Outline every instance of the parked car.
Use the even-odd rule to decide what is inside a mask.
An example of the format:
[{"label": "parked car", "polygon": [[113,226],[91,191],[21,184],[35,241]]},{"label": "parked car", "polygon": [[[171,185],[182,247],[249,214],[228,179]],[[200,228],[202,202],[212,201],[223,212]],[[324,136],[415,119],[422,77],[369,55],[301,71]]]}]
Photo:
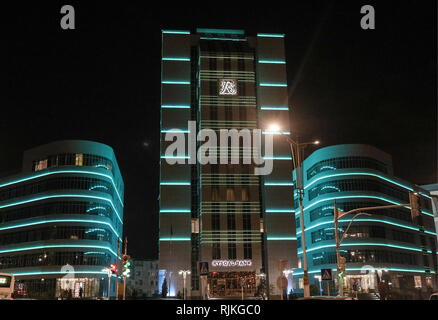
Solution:
[{"label": "parked car", "polygon": [[295,299],[297,300],[329,300],[333,301],[340,300],[357,300],[357,299],[353,297],[343,296],[312,296],[310,297],[305,297]]},{"label": "parked car", "polygon": [[428,299],[431,300],[438,300],[438,292],[436,293],[431,294],[430,298]]}]

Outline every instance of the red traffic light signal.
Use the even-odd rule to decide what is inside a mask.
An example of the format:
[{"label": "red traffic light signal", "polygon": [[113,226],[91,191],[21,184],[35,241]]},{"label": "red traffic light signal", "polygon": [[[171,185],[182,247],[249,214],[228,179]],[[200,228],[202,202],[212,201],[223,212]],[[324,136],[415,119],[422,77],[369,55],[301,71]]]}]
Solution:
[{"label": "red traffic light signal", "polygon": [[118,268],[117,264],[111,264],[110,267],[110,269],[113,274],[117,274],[118,272]]}]

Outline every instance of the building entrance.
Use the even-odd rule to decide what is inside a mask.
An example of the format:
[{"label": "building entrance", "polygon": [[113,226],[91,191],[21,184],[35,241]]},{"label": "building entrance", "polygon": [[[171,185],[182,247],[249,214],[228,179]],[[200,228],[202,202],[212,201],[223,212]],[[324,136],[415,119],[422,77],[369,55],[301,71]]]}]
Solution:
[{"label": "building entrance", "polygon": [[245,297],[254,296],[256,289],[256,272],[211,272],[209,276],[208,275],[209,295],[211,297],[240,297],[242,294],[242,289]]}]

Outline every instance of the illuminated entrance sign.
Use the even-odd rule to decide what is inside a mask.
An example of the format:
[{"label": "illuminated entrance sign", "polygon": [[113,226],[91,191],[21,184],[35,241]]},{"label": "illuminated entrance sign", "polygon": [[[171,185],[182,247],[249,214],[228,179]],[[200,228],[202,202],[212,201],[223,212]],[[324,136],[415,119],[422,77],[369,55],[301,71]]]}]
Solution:
[{"label": "illuminated entrance sign", "polygon": [[219,81],[219,96],[234,96],[238,95],[237,80],[233,79],[222,79],[220,80]]},{"label": "illuminated entrance sign", "polygon": [[213,260],[212,262],[212,266],[215,267],[245,267],[252,266],[252,260]]}]

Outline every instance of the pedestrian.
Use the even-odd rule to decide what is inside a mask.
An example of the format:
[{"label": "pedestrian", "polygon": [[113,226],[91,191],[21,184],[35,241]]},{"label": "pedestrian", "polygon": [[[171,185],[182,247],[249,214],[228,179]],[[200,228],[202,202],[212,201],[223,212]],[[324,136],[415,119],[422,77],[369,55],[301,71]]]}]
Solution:
[{"label": "pedestrian", "polygon": [[84,288],[80,287],[79,292],[79,298],[82,299],[83,293],[83,289]]}]

